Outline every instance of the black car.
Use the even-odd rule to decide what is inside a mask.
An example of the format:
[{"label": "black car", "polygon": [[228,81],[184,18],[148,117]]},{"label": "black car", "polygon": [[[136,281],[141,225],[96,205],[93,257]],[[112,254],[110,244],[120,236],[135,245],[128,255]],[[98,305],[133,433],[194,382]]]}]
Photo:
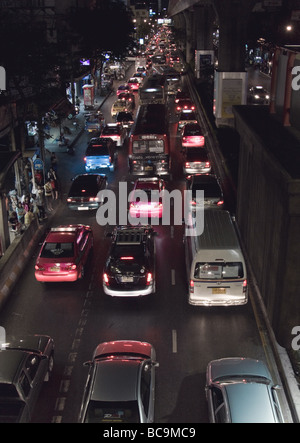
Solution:
[{"label": "black car", "polygon": [[103,287],[104,291],[107,295],[119,297],[135,297],[147,295],[155,292],[155,232],[151,226],[118,226],[111,235],[112,237],[112,243],[108,257],[103,272]]},{"label": "black car", "polygon": [[124,128],[128,131],[129,131],[134,122],[134,120],[133,116],[131,112],[123,111],[119,111],[116,117],[116,122],[121,124],[123,128]]},{"label": "black car", "polygon": [[81,174],[72,179],[73,181],[67,197],[67,202],[69,209],[74,210],[94,210],[98,208],[102,202],[102,198],[97,194],[102,190],[106,189],[107,185],[107,179],[106,175],[102,174]]},{"label": "black car", "polygon": [[[215,175],[211,174],[195,174],[187,177],[187,184],[186,186],[188,191],[191,191],[191,196],[192,198],[190,202],[191,208],[192,210],[199,209],[217,208],[222,209],[224,208],[224,201],[223,192],[220,183],[218,179]],[[204,191],[203,202],[200,195],[200,194],[196,191]]]}]

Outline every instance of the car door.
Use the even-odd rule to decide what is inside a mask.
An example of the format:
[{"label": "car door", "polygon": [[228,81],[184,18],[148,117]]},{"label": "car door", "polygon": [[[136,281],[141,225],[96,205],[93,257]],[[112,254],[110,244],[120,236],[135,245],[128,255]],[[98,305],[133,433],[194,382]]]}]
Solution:
[{"label": "car door", "polygon": [[27,357],[25,363],[24,370],[22,370],[19,381],[22,390],[26,398],[30,413],[32,413],[34,407],[38,397],[43,384],[47,368],[47,360],[36,354],[30,353]]},{"label": "car door", "polygon": [[139,394],[141,403],[142,413],[143,418],[145,423],[152,423],[154,420],[154,407],[155,385],[155,367],[150,360],[145,360],[142,365],[141,369],[140,384],[139,388],[140,390]]}]

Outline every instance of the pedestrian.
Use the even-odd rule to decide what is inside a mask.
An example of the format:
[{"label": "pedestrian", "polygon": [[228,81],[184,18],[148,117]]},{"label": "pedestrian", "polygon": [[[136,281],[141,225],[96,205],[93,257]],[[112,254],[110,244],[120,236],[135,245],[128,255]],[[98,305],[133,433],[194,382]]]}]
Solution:
[{"label": "pedestrian", "polygon": [[21,202],[22,201],[19,201],[16,208],[16,212],[18,220],[23,226],[24,223],[24,217],[26,212]]},{"label": "pedestrian", "polygon": [[52,191],[53,199],[58,199],[58,182],[57,175],[53,168],[51,167],[48,173],[48,178],[50,181],[52,187]]},{"label": "pedestrian", "polygon": [[8,221],[10,226],[11,226],[11,230],[17,235],[20,234],[21,225],[18,219],[16,211],[12,211],[9,217]]},{"label": "pedestrian", "polygon": [[36,196],[36,202],[39,212],[39,219],[42,220],[46,218],[45,209],[45,200],[44,189],[39,184]]},{"label": "pedestrian", "polygon": [[27,194],[24,198],[23,203],[23,207],[25,211],[25,213],[28,212],[30,205],[30,198]]},{"label": "pedestrian", "polygon": [[31,206],[28,211],[29,212],[26,212],[24,219],[25,228],[27,229],[30,225],[32,221],[35,217],[34,213],[33,215],[33,210]]},{"label": "pedestrian", "polygon": [[51,162],[51,166],[54,171],[57,172],[57,158],[55,153],[53,151],[51,154],[50,160]]},{"label": "pedestrian", "polygon": [[45,182],[44,189],[46,202],[46,206],[48,211],[52,211],[53,210],[52,203],[53,196],[52,195],[52,187],[51,183],[49,179],[47,179],[46,184]]}]

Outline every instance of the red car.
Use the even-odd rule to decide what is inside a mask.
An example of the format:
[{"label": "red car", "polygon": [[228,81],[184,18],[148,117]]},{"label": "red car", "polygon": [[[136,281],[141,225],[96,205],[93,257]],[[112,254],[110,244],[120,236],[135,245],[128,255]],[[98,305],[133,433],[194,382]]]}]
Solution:
[{"label": "red car", "polygon": [[59,282],[63,281],[72,282],[77,280],[83,277],[86,264],[93,245],[93,234],[90,226],[79,224],[75,225],[59,226],[50,230],[43,244],[35,265],[35,277],[37,281],[44,282]]},{"label": "red car", "polygon": [[[129,211],[130,216],[134,218],[145,217],[151,218],[149,217],[161,218],[163,213],[162,193],[165,188],[165,184],[163,180],[159,178],[155,177],[151,177],[147,178],[140,178],[135,181],[133,192],[131,195]],[[139,195],[139,191],[145,191],[148,201],[144,201]]]},{"label": "red car", "polygon": [[130,78],[127,83],[129,87],[130,90],[133,91],[137,91],[139,89],[140,85],[140,83],[137,78]]},{"label": "red car", "polygon": [[202,129],[198,123],[187,123],[183,128],[181,133],[182,137],[182,147],[186,148],[193,147],[203,147],[205,144],[205,138]]},{"label": "red car", "polygon": [[129,93],[130,91],[130,89],[128,85],[126,84],[122,85],[120,85],[117,90],[117,96],[118,96],[122,93]]}]

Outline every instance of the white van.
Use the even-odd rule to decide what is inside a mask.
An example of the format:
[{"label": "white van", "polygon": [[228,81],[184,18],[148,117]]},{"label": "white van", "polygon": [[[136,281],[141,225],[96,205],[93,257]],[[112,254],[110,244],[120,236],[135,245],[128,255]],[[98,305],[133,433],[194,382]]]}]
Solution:
[{"label": "white van", "polygon": [[185,235],[185,254],[187,274],[189,282],[189,288],[188,297],[190,305],[215,306],[240,305],[246,304],[248,300],[248,294],[246,268],[244,259],[234,225],[230,215],[228,211],[212,209],[204,212],[204,232],[200,235]]}]

